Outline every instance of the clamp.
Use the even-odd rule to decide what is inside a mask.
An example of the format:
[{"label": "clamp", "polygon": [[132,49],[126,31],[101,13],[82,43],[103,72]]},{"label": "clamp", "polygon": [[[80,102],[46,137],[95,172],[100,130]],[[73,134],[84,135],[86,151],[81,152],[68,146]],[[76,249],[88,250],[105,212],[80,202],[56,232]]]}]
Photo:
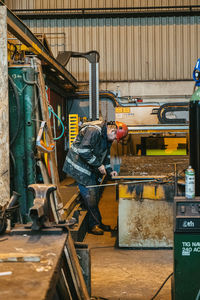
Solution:
[{"label": "clamp", "polygon": [[40,230],[40,229],[45,227],[49,227],[51,223],[50,221],[51,211],[50,197],[50,193],[56,190],[57,188],[55,185],[51,184],[32,184],[28,186],[28,190],[34,193],[35,197],[33,205],[33,207],[31,207],[29,211],[29,215],[33,222],[32,225],[32,229],[35,230]]}]

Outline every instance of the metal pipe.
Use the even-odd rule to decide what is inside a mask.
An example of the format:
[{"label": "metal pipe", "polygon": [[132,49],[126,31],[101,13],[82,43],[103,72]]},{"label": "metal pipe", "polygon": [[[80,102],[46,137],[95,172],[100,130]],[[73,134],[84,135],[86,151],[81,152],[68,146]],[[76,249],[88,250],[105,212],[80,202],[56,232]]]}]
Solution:
[{"label": "metal pipe", "polygon": [[89,119],[92,120],[92,65],[93,64],[89,63]]},{"label": "metal pipe", "polygon": [[[99,93],[99,97],[102,98],[107,98],[111,100],[113,102],[114,106],[115,107],[116,107],[120,106],[114,93],[113,93],[109,91],[100,91]],[[76,94],[72,95],[73,99],[77,97],[76,96],[81,99],[88,99],[89,97],[89,93],[87,92],[76,92]]]},{"label": "metal pipe", "polygon": [[144,7],[122,8],[101,8],[93,9],[95,8],[66,9],[54,10],[56,9],[50,10],[41,10],[37,11],[29,10],[22,11],[22,10],[15,11],[19,18],[22,19],[57,19],[61,18],[66,17],[70,19],[79,18],[83,19],[90,18],[114,18],[118,17],[131,18],[156,17],[179,16],[198,16],[200,11],[198,6],[187,6],[177,7],[179,6],[172,7],[168,6],[166,7]]},{"label": "metal pipe", "polygon": [[131,181],[119,183],[104,184],[98,185],[100,184],[96,185],[86,186],[86,188],[98,188],[108,186],[116,186],[120,184],[134,184],[143,183],[152,182],[156,182],[159,180],[155,179],[151,179],[153,180],[145,180],[135,181]]},{"label": "metal pipe", "polygon": [[139,10],[143,9],[146,10],[150,10],[161,9],[159,10],[168,9],[178,9],[176,8],[183,9],[187,9],[190,11],[195,8],[200,8],[200,5],[180,5],[178,6],[147,6],[127,7],[116,7],[90,8],[72,8],[52,9],[14,9],[11,11],[16,12],[31,12],[29,11],[36,12],[63,12],[61,11],[68,12],[74,12],[74,11],[78,12],[85,13],[88,11],[98,11],[96,12],[103,11],[120,11],[129,10],[127,11],[134,10]]},{"label": "metal pipe", "polygon": [[[35,73],[34,69],[30,67],[31,68],[25,68],[22,70],[23,72],[23,81],[26,77],[25,81],[26,85],[24,91],[24,118],[25,124],[24,122],[25,134],[24,140],[25,156],[25,163],[26,181],[26,185],[27,187],[31,184],[35,183],[36,169],[35,161],[34,157],[35,147],[35,122],[31,121],[33,117],[35,120],[35,115],[33,115],[34,105],[34,96],[35,98],[34,92],[35,90],[33,85],[35,82]],[[29,209],[33,204],[33,196],[31,192],[27,190],[27,216],[28,214]],[[27,75],[25,76],[24,75],[25,73]]]},{"label": "metal pipe", "polygon": [[99,63],[96,63],[96,119],[99,119]]}]

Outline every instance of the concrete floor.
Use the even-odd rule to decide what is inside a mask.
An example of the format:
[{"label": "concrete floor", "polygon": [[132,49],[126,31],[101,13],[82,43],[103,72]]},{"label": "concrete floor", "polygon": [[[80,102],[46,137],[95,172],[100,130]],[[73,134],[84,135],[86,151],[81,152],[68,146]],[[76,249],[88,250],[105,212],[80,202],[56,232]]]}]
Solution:
[{"label": "concrete floor", "polygon": [[73,178],[67,177],[66,179],[61,182],[60,187],[60,194],[62,198],[62,202],[64,206],[72,197],[73,196],[78,192],[78,188],[76,183],[75,182]]},{"label": "concrete floor", "polygon": [[[88,233],[84,241],[84,242],[88,244],[91,251],[91,262],[92,284],[92,295],[102,297],[111,300],[150,300],[166,278],[173,270],[173,254],[172,250],[135,250],[119,249],[116,244],[117,232],[113,230],[112,232],[105,232],[103,236],[95,236]],[[117,204],[115,200],[115,191],[114,187],[107,187],[104,191],[100,204],[100,208],[103,219],[103,223],[110,224],[113,229],[117,226],[117,215],[118,211]],[[155,300],[171,300],[171,280],[170,278]]]}]

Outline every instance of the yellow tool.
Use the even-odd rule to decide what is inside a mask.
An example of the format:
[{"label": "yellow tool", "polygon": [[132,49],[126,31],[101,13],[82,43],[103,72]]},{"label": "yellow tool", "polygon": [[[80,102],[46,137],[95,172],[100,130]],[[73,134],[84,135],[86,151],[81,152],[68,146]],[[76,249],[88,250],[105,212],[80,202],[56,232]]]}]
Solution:
[{"label": "yellow tool", "polygon": [[47,128],[46,126],[46,122],[44,121],[42,121],[41,125],[36,141],[36,145],[39,151],[46,153],[49,153],[55,150],[55,145],[54,143],[50,143],[50,145],[45,145],[45,143],[42,139],[42,137],[44,133]]}]

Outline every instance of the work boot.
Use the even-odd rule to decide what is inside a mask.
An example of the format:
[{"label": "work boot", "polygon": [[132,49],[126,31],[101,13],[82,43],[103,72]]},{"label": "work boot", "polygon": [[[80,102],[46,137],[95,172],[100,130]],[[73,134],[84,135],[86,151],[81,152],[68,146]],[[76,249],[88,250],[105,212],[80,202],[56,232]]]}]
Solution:
[{"label": "work boot", "polygon": [[111,229],[110,225],[106,225],[102,223],[98,226],[104,231],[111,231]]},{"label": "work boot", "polygon": [[89,232],[95,235],[103,235],[104,233],[104,231],[98,226],[100,225],[95,225]]}]

